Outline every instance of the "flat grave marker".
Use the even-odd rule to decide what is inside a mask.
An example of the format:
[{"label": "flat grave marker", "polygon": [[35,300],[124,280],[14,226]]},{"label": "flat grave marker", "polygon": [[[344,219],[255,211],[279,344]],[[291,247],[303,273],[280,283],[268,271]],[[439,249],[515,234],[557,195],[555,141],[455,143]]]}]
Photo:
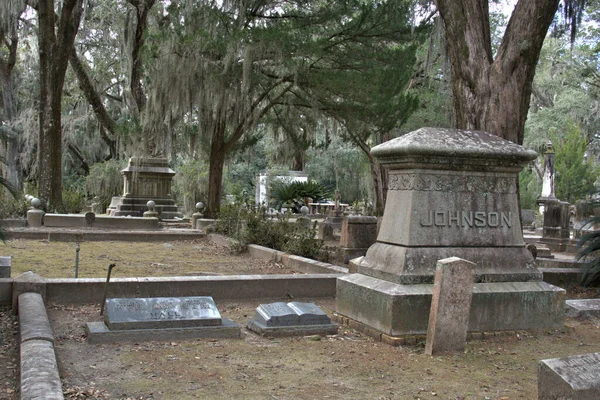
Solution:
[{"label": "flat grave marker", "polygon": [[288,336],[301,335],[324,334],[335,334],[337,331],[337,325],[331,322],[331,319],[315,303],[289,302],[291,303],[277,302],[276,303],[262,304],[257,308],[253,319],[248,322],[248,329],[265,336]]},{"label": "flat grave marker", "polygon": [[107,299],[105,316],[104,320],[108,328],[112,330],[192,327],[221,325],[221,317],[212,298],[203,296],[196,297],[172,297],[150,298],[117,298]]},{"label": "flat grave marker", "polygon": [[538,400],[564,400],[568,399],[587,400],[596,400],[600,398],[600,353],[586,354],[560,358],[541,360],[538,369]]},{"label": "flat grave marker", "polygon": [[107,298],[103,322],[91,322],[87,324],[88,341],[92,343],[113,342],[124,340],[172,340],[192,338],[241,338],[240,326],[227,319],[222,318],[212,297],[204,296],[190,296],[188,297],[127,298]]}]

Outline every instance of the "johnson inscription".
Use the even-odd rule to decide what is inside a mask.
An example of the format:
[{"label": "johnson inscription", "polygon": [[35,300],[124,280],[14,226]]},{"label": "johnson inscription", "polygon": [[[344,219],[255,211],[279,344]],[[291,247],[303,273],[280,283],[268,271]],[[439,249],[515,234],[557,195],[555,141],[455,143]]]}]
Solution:
[{"label": "johnson inscription", "polygon": [[480,211],[454,211],[430,210],[427,214],[421,215],[420,224],[423,227],[475,227],[508,228],[512,227],[512,212]]}]

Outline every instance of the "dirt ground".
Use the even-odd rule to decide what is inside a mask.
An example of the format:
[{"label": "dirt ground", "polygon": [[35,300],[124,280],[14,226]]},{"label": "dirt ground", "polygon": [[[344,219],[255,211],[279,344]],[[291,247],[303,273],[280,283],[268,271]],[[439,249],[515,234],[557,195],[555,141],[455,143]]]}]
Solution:
[{"label": "dirt ground", "polygon": [[[373,340],[346,327],[341,327],[337,336],[265,339],[243,328],[243,339],[200,340],[89,345],[84,340],[84,326],[86,322],[100,320],[98,306],[87,306],[74,308],[49,305],[48,310],[55,335],[57,356],[67,398],[124,399],[434,399],[537,399],[537,364],[542,359],[600,351],[600,322],[582,322],[569,319],[561,330],[540,332],[520,332],[514,335],[469,342],[465,352],[433,357],[425,355],[422,346],[393,347]],[[221,302],[217,304],[222,316],[244,325],[261,300],[249,302]],[[335,311],[334,299],[294,299],[301,301],[314,301],[330,315]]]},{"label": "dirt ground", "polygon": [[[179,241],[150,243],[142,242],[84,242],[80,243],[78,276],[82,278],[97,278],[106,277],[108,265],[115,262],[116,267],[113,271],[113,277],[172,276],[214,275],[277,274],[295,273],[296,272],[280,264],[251,257],[246,254],[234,255],[227,248],[218,246],[205,239],[190,241]],[[47,278],[74,278],[75,269],[76,243],[62,242],[49,242],[45,240],[10,240],[4,244],[0,243],[0,256],[12,256],[11,276],[15,277],[29,270]]]}]

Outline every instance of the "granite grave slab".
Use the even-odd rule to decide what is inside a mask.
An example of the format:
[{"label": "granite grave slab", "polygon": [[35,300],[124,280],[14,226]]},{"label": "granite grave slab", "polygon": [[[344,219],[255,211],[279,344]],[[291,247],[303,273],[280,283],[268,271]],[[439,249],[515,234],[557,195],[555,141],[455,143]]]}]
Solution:
[{"label": "granite grave slab", "polygon": [[265,336],[291,336],[321,334],[333,334],[337,333],[337,324],[331,322],[331,319],[317,305],[313,303],[291,302],[287,303],[281,302],[262,304],[257,308],[254,317],[248,323],[248,329]]},{"label": "granite grave slab", "polygon": [[584,299],[580,300],[566,300],[566,315],[571,318],[585,319],[596,318],[600,318],[600,299]]},{"label": "granite grave slab", "polygon": [[600,353],[593,353],[560,358],[541,360],[538,369],[538,400],[596,400],[600,398]]},{"label": "granite grave slab", "polygon": [[166,328],[179,328],[205,326],[215,326],[221,324],[221,316],[212,298],[204,296],[197,297],[172,297],[150,298],[113,298],[107,300],[104,321],[108,328],[112,330]]},{"label": "granite grave slab", "polygon": [[86,327],[88,342],[93,343],[106,343],[120,341],[174,340],[198,338],[241,338],[241,327],[228,319],[222,318],[212,297],[204,296],[184,297],[130,298],[117,298],[107,299],[103,322],[89,322]]}]

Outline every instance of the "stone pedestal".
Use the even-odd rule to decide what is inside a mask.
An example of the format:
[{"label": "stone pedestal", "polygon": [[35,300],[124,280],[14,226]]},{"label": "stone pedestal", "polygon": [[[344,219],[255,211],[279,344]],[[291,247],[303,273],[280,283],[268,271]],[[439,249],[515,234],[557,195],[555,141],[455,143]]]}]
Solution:
[{"label": "stone pedestal", "polygon": [[486,331],[557,327],[561,324],[564,316],[564,290],[542,283],[542,274],[535,266],[531,253],[525,248],[519,218],[516,183],[522,166],[537,156],[534,152],[486,132],[424,128],[372,148],[372,154],[388,169],[389,179],[387,200],[377,242],[370,247],[366,255],[351,261],[358,274],[337,279],[337,312],[393,336],[426,333],[436,261],[450,257],[458,257],[476,264],[474,271],[475,282],[469,330]]},{"label": "stone pedestal", "polygon": [[340,240],[340,247],[341,261],[346,264],[352,259],[357,257],[364,256],[369,248],[377,240],[377,218],[373,216],[349,216],[343,219]]},{"label": "stone pedestal", "polygon": [[564,252],[569,244],[570,240],[570,207],[569,203],[556,200],[554,201],[545,201],[545,207],[543,229],[543,234],[540,242],[546,244],[551,250],[559,252]]},{"label": "stone pedestal", "polygon": [[168,162],[166,158],[154,158],[144,159],[130,158],[128,167],[121,171],[124,181],[124,189],[123,196],[117,199],[114,198],[109,208],[111,216],[143,216],[144,212],[148,211],[147,203],[150,199],[156,203],[156,210],[159,214],[161,219],[171,219],[176,217],[181,218],[182,214],[178,212],[177,206],[171,196],[171,187],[172,179],[175,173],[172,169],[168,167]]},{"label": "stone pedestal", "polygon": [[40,227],[42,226],[43,218],[45,213],[43,210],[37,209],[32,209],[27,211],[27,225],[30,227]]}]

